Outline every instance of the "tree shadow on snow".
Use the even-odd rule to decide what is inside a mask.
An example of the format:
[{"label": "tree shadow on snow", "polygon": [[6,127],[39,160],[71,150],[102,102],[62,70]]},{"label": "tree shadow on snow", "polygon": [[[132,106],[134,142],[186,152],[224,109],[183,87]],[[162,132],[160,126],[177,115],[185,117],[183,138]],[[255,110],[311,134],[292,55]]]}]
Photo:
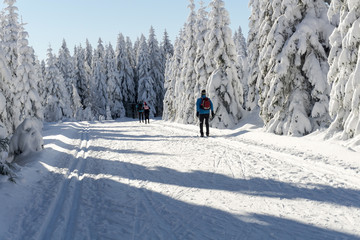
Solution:
[{"label": "tree shadow on snow", "polygon": [[[179,196],[168,196],[143,188],[138,188],[109,179],[104,178],[95,180],[87,178],[83,181],[89,181],[89,185],[95,186],[101,199],[98,204],[99,210],[92,211],[99,215],[93,216],[94,222],[90,223],[93,236],[100,239],[116,239],[108,233],[121,232],[121,237],[117,239],[223,239],[328,239],[360,239],[358,236],[322,228],[288,219],[259,214],[232,214],[228,212],[206,206],[197,205],[179,200]],[[168,169],[149,170],[133,164],[120,163],[117,167],[109,172],[104,172],[102,168],[92,174],[111,174],[116,176],[116,171],[123,173],[125,178],[168,183],[173,179],[168,174],[177,174],[174,178],[179,180],[178,186],[183,182],[190,183],[192,179],[198,181],[200,177],[205,177],[204,181],[209,180],[213,183],[216,180],[225,181],[224,184],[231,182],[220,176],[212,176],[198,172],[182,175]],[[100,225],[104,218],[111,218],[107,226]],[[103,160],[99,159],[88,159],[102,165]],[[195,182],[188,187],[199,187]],[[186,180],[187,176],[191,178]]]},{"label": "tree shadow on snow", "polygon": [[[163,167],[149,169],[140,165],[94,158],[83,159],[89,167],[79,174],[89,173],[88,177],[82,178],[82,190],[78,206],[72,214],[78,216],[73,235],[74,239],[83,239],[85,226],[92,239],[253,239],[328,239],[360,239],[360,237],[291,220],[262,214],[232,214],[228,212],[206,206],[197,205],[179,200],[181,195],[169,196],[140,187],[135,187],[104,177],[97,178],[92,176],[118,176],[123,178],[168,184],[186,187],[190,189],[199,188],[241,192],[245,194],[270,197],[301,198],[344,205],[340,200],[340,196],[359,194],[358,192],[349,192],[345,189],[341,190],[319,186],[324,189],[306,189],[271,180],[259,179],[234,179],[220,174],[198,171],[186,173]],[[36,235],[36,228],[29,228],[30,234],[26,229],[22,229],[24,236],[30,238]],[[51,150],[50,156],[58,154],[72,158],[71,154]],[[350,202],[345,206],[352,205],[359,206],[360,203]],[[48,207],[51,203],[47,203],[37,207]],[[54,184],[50,189],[58,189]],[[72,179],[71,181],[78,181],[77,177]],[[64,177],[64,182],[69,180]],[[42,171],[48,171],[45,167]]]},{"label": "tree shadow on snow", "polygon": [[[179,172],[173,169],[162,167],[153,168],[149,169],[141,165],[123,162],[115,162],[104,160],[103,164],[116,165],[105,174],[127,178],[146,181],[173,185],[191,188],[221,190],[233,192],[237,192],[253,196],[258,196],[285,199],[304,199],[321,202],[335,204],[342,206],[360,208],[360,191],[342,188],[335,188],[330,186],[315,184],[302,187],[289,183],[282,182],[270,179],[255,178],[249,179],[236,179],[224,175],[211,172],[198,171],[188,172]],[[127,169],[131,169],[137,175],[130,175],[126,173]]]},{"label": "tree shadow on snow", "polygon": [[131,133],[136,132],[144,133],[138,135],[130,134],[125,130],[109,130],[97,129],[99,130],[92,129],[91,132],[91,136],[92,138],[101,139],[111,140],[122,141],[144,141],[155,142],[162,141],[165,139],[171,139],[175,140],[180,139],[192,138],[195,136],[188,135],[184,136],[180,135],[171,136],[167,135],[153,135],[145,134],[146,131],[142,130],[132,130]]}]

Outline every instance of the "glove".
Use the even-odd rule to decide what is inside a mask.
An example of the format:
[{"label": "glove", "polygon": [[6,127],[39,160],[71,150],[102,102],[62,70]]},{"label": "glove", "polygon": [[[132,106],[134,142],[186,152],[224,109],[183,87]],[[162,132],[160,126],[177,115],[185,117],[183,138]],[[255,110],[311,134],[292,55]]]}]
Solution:
[{"label": "glove", "polygon": [[199,117],[199,112],[196,112],[196,116]]},{"label": "glove", "polygon": [[214,111],[211,111],[211,117],[214,118],[215,116],[215,115]]}]

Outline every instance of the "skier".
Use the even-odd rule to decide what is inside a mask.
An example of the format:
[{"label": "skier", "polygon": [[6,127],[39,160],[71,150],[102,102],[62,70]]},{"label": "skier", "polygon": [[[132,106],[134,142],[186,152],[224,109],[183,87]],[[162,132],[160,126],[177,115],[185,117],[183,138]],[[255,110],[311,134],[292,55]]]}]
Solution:
[{"label": "skier", "polygon": [[142,122],[144,122],[144,112],[143,103],[139,102],[136,107],[139,115],[139,120],[140,124]]},{"label": "skier", "polygon": [[149,123],[149,119],[150,107],[148,106],[146,102],[144,102],[144,108],[145,120],[145,124],[148,123]]},{"label": "skier", "polygon": [[212,100],[211,102],[210,98],[206,97],[206,91],[204,90],[202,90],[201,95],[201,97],[197,99],[196,106],[196,116],[199,117],[200,121],[200,131],[201,137],[204,137],[203,126],[204,121],[205,119],[206,131],[206,136],[209,136],[209,123],[210,112],[211,110],[212,119],[214,116]]}]

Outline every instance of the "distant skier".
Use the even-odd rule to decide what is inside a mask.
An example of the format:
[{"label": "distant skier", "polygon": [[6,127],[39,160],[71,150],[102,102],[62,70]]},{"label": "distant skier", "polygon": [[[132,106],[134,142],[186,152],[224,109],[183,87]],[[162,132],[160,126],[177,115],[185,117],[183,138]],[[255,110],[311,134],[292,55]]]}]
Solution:
[{"label": "distant skier", "polygon": [[150,107],[146,104],[148,103],[144,102],[144,108],[145,120],[145,124],[148,123],[149,123],[149,121]]},{"label": "distant skier", "polygon": [[144,122],[144,109],[143,104],[144,103],[140,102],[136,105],[136,108],[138,112],[139,118],[139,122],[141,122],[139,123]]},{"label": "distant skier", "polygon": [[206,131],[206,136],[209,136],[209,126],[210,110],[211,112],[212,117],[214,117],[213,107],[212,100],[211,102],[210,98],[206,97],[206,91],[204,90],[202,90],[201,94],[201,98],[199,98],[197,99],[196,108],[196,116],[199,117],[200,121],[200,131],[201,137],[204,137],[203,126],[204,121],[205,119]]}]

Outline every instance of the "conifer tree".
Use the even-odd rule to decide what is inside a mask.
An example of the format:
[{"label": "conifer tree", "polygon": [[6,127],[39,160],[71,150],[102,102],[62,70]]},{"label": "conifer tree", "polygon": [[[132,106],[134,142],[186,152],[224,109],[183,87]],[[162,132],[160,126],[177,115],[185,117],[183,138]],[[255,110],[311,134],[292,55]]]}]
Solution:
[{"label": "conifer tree", "polygon": [[60,48],[58,57],[57,62],[57,66],[64,79],[65,85],[70,97],[71,106],[72,112],[72,118],[75,119],[80,118],[77,115],[83,107],[82,106],[78,92],[76,87],[75,70],[74,59],[71,57],[70,52],[67,46],[65,39],[63,39],[63,42],[61,48]]},{"label": "conifer tree", "polygon": [[79,99],[82,106],[83,106],[83,110],[81,111],[81,115],[79,118],[82,120],[92,120],[92,113],[91,108],[92,110],[91,97],[92,97],[91,90],[91,84],[90,86],[91,77],[86,69],[87,65],[88,66],[85,60],[85,50],[80,46],[74,48],[74,57],[75,73],[75,77],[76,89],[79,95]]},{"label": "conifer tree", "polygon": [[[264,16],[271,18],[271,16],[269,13],[269,9],[264,5],[265,1],[263,0],[249,0],[249,6],[251,9],[251,14],[249,20],[249,30],[247,43],[248,55],[248,72],[247,79],[248,92],[245,103],[247,111],[252,111],[258,106],[260,85],[258,83],[261,79],[259,68],[260,43],[261,34],[269,31],[270,26],[266,25],[268,22],[264,20]],[[272,2],[267,1],[269,5]],[[268,11],[264,11],[265,8]],[[261,47],[265,47],[263,44]],[[259,27],[262,26],[262,28]]]},{"label": "conifer tree", "polygon": [[[123,99],[120,87],[120,78],[119,73],[117,70],[117,63],[115,53],[111,44],[109,44],[106,48],[105,60],[106,66],[106,83],[109,103],[108,103],[110,114],[112,118],[119,118],[125,116],[125,110],[123,104]],[[106,118],[109,119],[109,117]]]},{"label": "conifer tree", "polygon": [[[181,37],[177,37],[175,42],[174,49],[174,55],[170,58],[168,60],[166,64],[165,73],[165,81],[164,86],[165,90],[164,103],[163,118],[164,120],[173,121],[175,120],[177,113],[177,109],[176,104],[178,100],[177,90],[178,82],[180,82],[180,78],[179,76],[182,63],[182,56],[184,43]],[[183,35],[181,31],[180,36]]]},{"label": "conifer tree", "polygon": [[207,28],[208,20],[208,12],[206,11],[206,7],[203,2],[200,2],[201,6],[198,10],[196,18],[196,24],[195,28],[196,36],[195,36],[197,48],[195,62],[194,61],[195,67],[196,77],[195,96],[199,97],[201,90],[206,88],[207,82],[209,75],[206,68],[205,60],[205,56],[206,52],[205,51],[206,37],[208,33],[208,26]]},{"label": "conifer tree", "polygon": [[120,33],[118,36],[116,48],[116,63],[117,69],[119,76],[119,83],[118,83],[121,89],[122,99],[125,103],[134,103],[136,99],[135,98],[136,95],[135,92],[134,71],[130,63],[130,59],[128,55],[130,50],[131,49],[127,49],[127,47],[124,36]]},{"label": "conifer tree", "polygon": [[106,77],[105,60],[104,62],[105,56],[105,50],[100,37],[99,39],[97,48],[94,52],[92,70],[93,68],[93,76],[91,85],[92,87],[92,102],[93,112],[96,117],[106,116],[106,109],[108,105],[108,97],[106,83]]},{"label": "conifer tree", "polygon": [[243,87],[238,76],[238,67],[236,49],[229,26],[230,22],[228,13],[224,6],[224,1],[220,0],[213,0],[210,4],[211,6],[211,10],[209,14],[209,20],[208,24],[209,32],[207,37],[205,61],[207,65],[207,70],[209,74],[211,74],[207,84],[207,91],[213,102],[214,108],[215,116],[212,122],[212,126],[222,128],[232,127],[237,124],[242,117],[243,93]]},{"label": "conifer tree", "polygon": [[[133,99],[132,97],[133,102],[131,103],[135,103],[137,99],[137,94],[138,78],[136,69],[137,61],[136,49],[135,46],[133,46],[131,39],[128,37],[126,37],[126,41],[125,45],[128,61],[130,65],[131,71],[130,76],[132,76],[133,82]],[[131,115],[131,117],[133,113],[132,113],[128,115]]]},{"label": "conifer tree", "polygon": [[8,118],[8,124],[6,124],[10,133],[12,133],[21,122],[28,116],[33,116],[42,119],[43,115],[41,103],[39,97],[37,86],[37,81],[34,67],[35,63],[35,58],[32,48],[28,46],[27,38],[28,34],[24,29],[24,24],[20,24],[18,18],[18,8],[15,6],[16,0],[6,0],[4,1],[7,6],[4,10],[2,21],[1,38],[1,45],[5,55],[7,68],[10,72],[12,78],[5,78],[4,85],[6,85],[6,91],[3,92],[6,100],[6,106]]},{"label": "conifer tree", "polygon": [[19,108],[20,112],[20,116],[17,120],[16,127],[28,117],[35,117],[41,120],[43,119],[43,107],[42,107],[38,89],[38,82],[42,80],[39,77],[36,70],[37,64],[35,60],[34,50],[29,46],[27,38],[28,34],[21,25],[20,29],[17,42],[18,54],[17,60],[18,60],[16,72],[16,76],[18,80],[17,92],[15,94],[15,101],[13,107]]},{"label": "conifer tree", "polygon": [[196,123],[196,112],[195,108],[196,100],[195,91],[194,91],[196,84],[196,74],[194,66],[196,55],[197,48],[196,43],[196,17],[194,0],[190,0],[188,7],[190,11],[184,30],[184,46],[182,59],[183,59],[180,78],[181,84],[183,90],[179,89],[177,97],[179,100],[179,104],[177,104],[179,113],[177,117],[179,122],[188,123]]},{"label": "conifer tree", "polygon": [[65,85],[64,79],[60,71],[56,65],[56,57],[52,53],[51,47],[49,47],[47,57],[47,62],[45,70],[44,98],[45,99],[44,112],[44,116],[45,120],[50,122],[62,120],[71,118],[72,114],[70,107],[70,97]]},{"label": "conifer tree", "polygon": [[11,81],[12,76],[6,60],[5,53],[3,52],[1,42],[0,44],[0,129],[3,134],[3,138],[7,137],[8,133],[9,133],[9,129],[12,129],[12,124],[9,119],[8,117],[7,108],[7,103],[10,99],[6,98],[7,94],[9,91],[8,85],[6,83]]},{"label": "conifer tree", "polygon": [[[237,31],[235,31],[233,39],[235,44],[237,55],[237,59],[239,64],[238,73],[239,79],[241,80],[241,84],[243,87],[243,91],[244,99],[245,100],[246,100],[249,92],[248,83],[247,84],[248,76],[248,67],[247,50],[246,41],[244,36],[242,32],[242,28],[240,26]],[[251,106],[247,105],[245,101],[244,101],[244,106],[243,104],[244,109],[251,109]]]},{"label": "conifer tree", "polygon": [[331,50],[329,58],[330,68],[328,79],[332,87],[330,97],[330,114],[334,119],[328,131],[328,136],[332,136],[334,133],[341,132],[341,139],[345,140],[360,135],[360,57],[360,52],[359,48],[360,42],[360,4],[358,1],[340,0],[331,1],[328,17],[335,29],[330,38]]},{"label": "conifer tree", "polygon": [[183,101],[182,103],[185,86],[184,79],[182,79],[182,72],[184,65],[185,60],[183,58],[185,50],[185,43],[186,37],[185,26],[181,29],[180,34],[175,49],[173,66],[172,73],[173,81],[172,85],[174,86],[173,89],[173,95],[168,97],[172,98],[174,99],[171,99],[174,110],[172,111],[173,115],[173,116],[170,117],[175,121],[179,121],[183,119],[181,115],[183,113],[181,108],[183,103]]},{"label": "conifer tree", "polygon": [[328,106],[329,100],[329,88],[326,77],[329,68],[327,61],[329,48],[328,39],[331,28],[326,16],[328,7],[324,1],[309,1],[305,2],[295,1],[284,1],[276,0],[271,4],[271,8],[264,11],[272,13],[271,19],[275,19],[268,34],[264,38],[265,42],[260,41],[260,45],[265,46],[262,50],[260,56],[260,71],[264,80],[260,100],[261,116],[268,131],[280,134],[300,136],[307,134],[317,128],[324,127],[329,124]]},{"label": "conifer tree", "polygon": [[153,85],[155,93],[156,98],[154,100],[155,106],[154,106],[156,114],[162,115],[163,108],[164,90],[164,67],[163,63],[162,56],[158,42],[156,38],[155,31],[153,27],[151,27],[147,45],[148,45],[149,56],[150,66],[150,75],[154,82],[154,85]]},{"label": "conifer tree", "polygon": [[171,43],[169,36],[166,30],[165,29],[162,41],[160,45],[160,47],[162,55],[163,62],[163,66],[165,66],[166,59],[170,58],[173,55],[174,51],[174,47]]},{"label": "conifer tree", "polygon": [[137,70],[139,79],[138,86],[138,102],[147,102],[150,108],[150,117],[155,116],[156,112],[155,106],[156,104],[156,98],[154,88],[154,81],[151,75],[150,68],[150,59],[148,47],[146,39],[143,34],[140,39],[139,50],[138,49]]}]

